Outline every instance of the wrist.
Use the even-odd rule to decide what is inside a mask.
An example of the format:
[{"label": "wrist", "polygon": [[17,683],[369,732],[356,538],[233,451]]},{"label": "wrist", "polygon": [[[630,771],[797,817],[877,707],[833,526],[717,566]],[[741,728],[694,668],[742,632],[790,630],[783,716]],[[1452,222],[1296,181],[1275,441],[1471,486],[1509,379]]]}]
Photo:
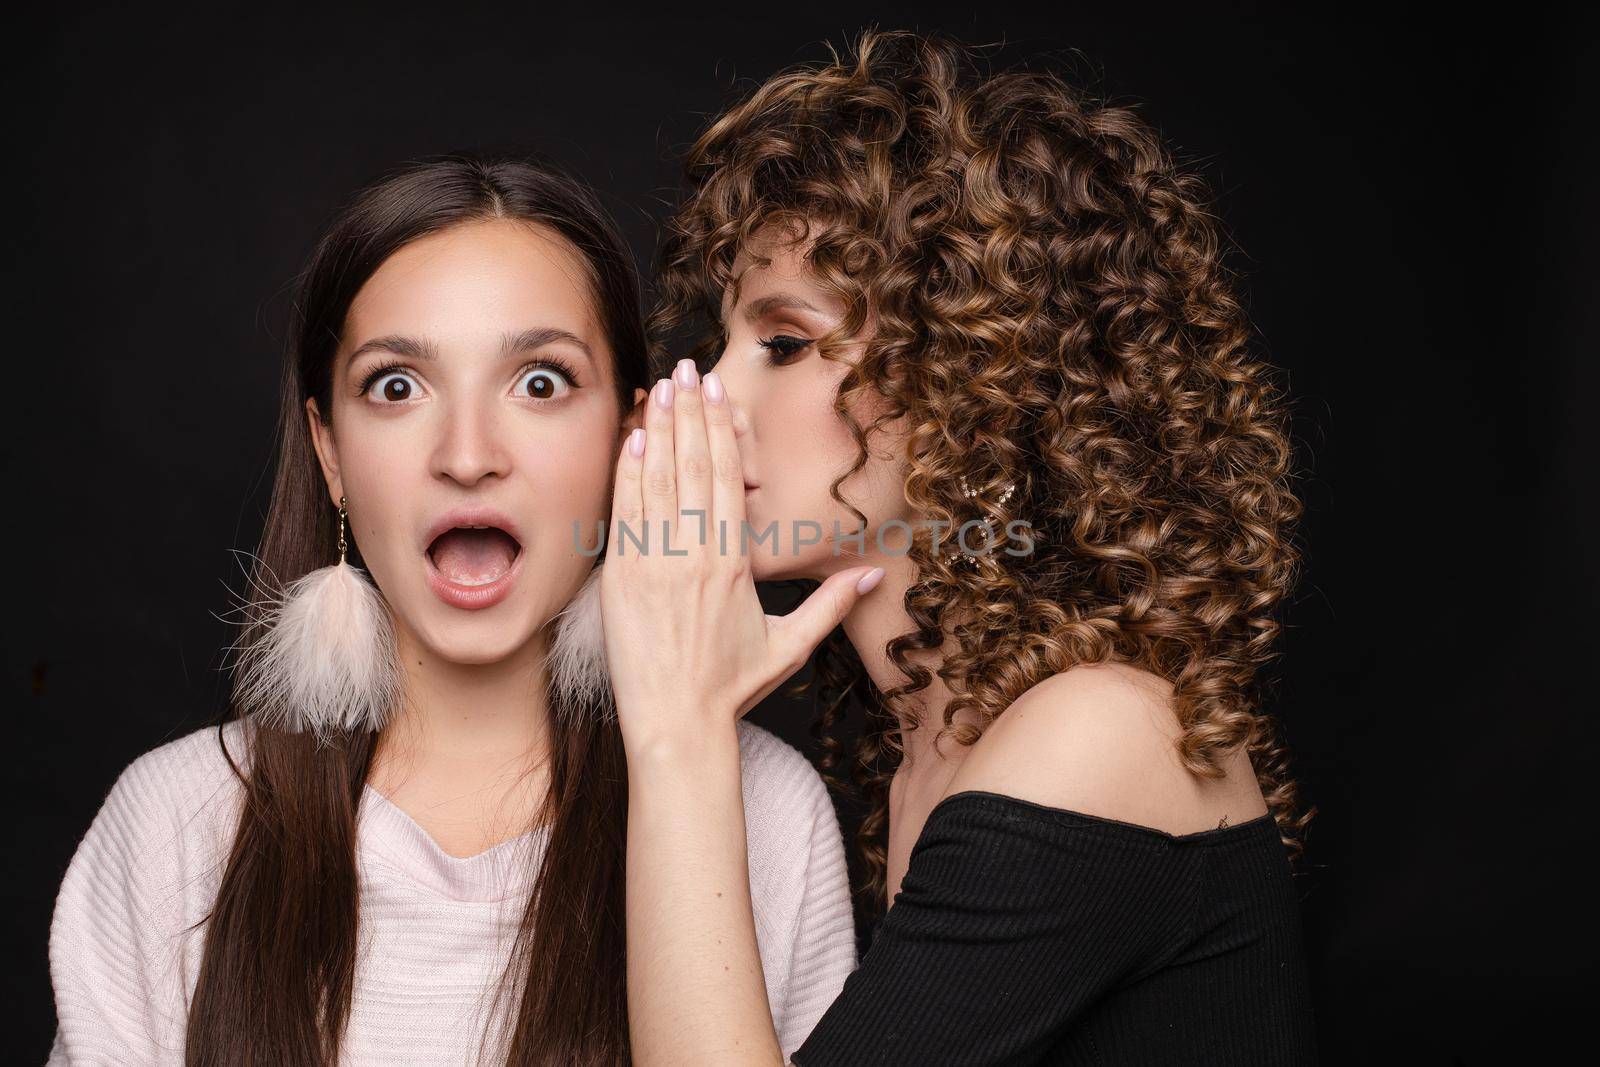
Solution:
[{"label": "wrist", "polygon": [[714,764],[731,756],[737,762],[739,745],[736,718],[732,715],[711,717],[664,714],[658,706],[646,722],[636,722],[630,727],[627,712],[621,713],[623,741],[630,771],[655,767]]}]

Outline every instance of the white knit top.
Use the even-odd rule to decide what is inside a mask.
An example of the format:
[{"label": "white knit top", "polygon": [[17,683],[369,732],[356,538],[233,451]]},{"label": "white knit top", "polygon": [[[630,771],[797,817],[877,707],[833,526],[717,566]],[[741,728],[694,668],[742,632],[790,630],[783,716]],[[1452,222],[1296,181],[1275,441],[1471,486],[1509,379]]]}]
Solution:
[{"label": "white knit top", "polygon": [[[48,951],[58,1026],[48,1065],[182,1064],[187,1011],[202,957],[206,925],[187,931],[207,914],[214,900],[235,830],[243,791],[217,742],[216,728],[207,726],[147,752],[123,770],[76,851],[56,898]],[[541,827],[468,858],[450,856],[405,812],[368,785],[357,810],[361,945],[340,1064],[395,1067],[473,1063],[487,1024],[488,992],[502,974],[547,831]],[[767,992],[784,1055],[800,1046],[857,963],[842,837],[825,785],[803,754],[765,729],[738,723],[752,900]],[[245,767],[241,721],[223,727],[229,753]]]}]

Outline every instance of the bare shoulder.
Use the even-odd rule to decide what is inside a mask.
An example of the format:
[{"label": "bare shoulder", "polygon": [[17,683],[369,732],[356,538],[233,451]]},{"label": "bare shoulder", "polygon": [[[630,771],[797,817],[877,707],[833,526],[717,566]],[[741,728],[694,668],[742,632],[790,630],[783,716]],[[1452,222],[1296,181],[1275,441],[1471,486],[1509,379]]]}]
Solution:
[{"label": "bare shoulder", "polygon": [[1246,753],[1239,751],[1230,758],[1223,779],[1206,779],[1191,773],[1180,761],[1174,744],[1181,734],[1175,711],[1171,684],[1155,674],[1125,663],[1073,667],[1030,688],[988,727],[953,778],[945,795],[970,790],[995,792],[1045,805],[1154,828],[1173,834],[1188,834],[1259,817],[1267,809]]}]

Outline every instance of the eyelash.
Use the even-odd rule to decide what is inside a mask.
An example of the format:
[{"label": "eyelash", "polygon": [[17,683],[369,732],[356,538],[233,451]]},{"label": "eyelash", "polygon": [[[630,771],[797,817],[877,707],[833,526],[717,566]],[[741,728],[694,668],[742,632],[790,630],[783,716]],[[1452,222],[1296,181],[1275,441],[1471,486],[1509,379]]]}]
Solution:
[{"label": "eyelash", "polygon": [[[569,365],[555,357],[545,357],[526,364],[519,372],[519,378],[531,371],[539,369],[553,370],[565,377],[570,388],[575,389],[579,387],[576,375]],[[356,392],[357,397],[364,396],[377,381],[386,375],[398,370],[409,370],[402,360],[391,359],[373,368],[365,377]],[[535,401],[541,403],[547,403],[551,401]]]},{"label": "eyelash", "polygon": [[767,360],[769,366],[783,366],[793,361],[804,349],[812,344],[811,340],[780,334],[771,338],[763,339],[758,338],[758,344],[769,353]]}]

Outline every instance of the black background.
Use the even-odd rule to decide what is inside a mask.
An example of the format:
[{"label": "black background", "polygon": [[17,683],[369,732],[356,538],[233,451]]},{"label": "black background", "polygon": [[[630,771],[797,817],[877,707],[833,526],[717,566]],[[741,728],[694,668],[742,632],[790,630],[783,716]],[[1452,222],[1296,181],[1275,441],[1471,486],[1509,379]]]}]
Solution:
[{"label": "black background", "polygon": [[[1465,28],[1453,14],[1330,6],[1291,15],[1279,7],[1059,5],[1051,15],[991,4],[876,6],[877,23],[1007,42],[998,61],[1053,65],[1148,116],[1214,183],[1268,358],[1289,372],[1307,508],[1305,584],[1289,608],[1274,699],[1319,816],[1308,839],[1313,869],[1302,881],[1322,1040],[1329,1060],[1486,1063],[1539,1048],[1584,1018],[1574,981],[1593,969],[1588,773],[1594,759],[1594,449],[1584,428],[1597,385],[1594,170],[1593,37],[1567,16],[1530,10]],[[244,581],[234,549],[254,550],[267,500],[288,283],[329,214],[358,185],[399,160],[458,147],[524,144],[563,159],[603,191],[647,269],[677,172],[671,157],[742,82],[809,58],[864,25],[858,8],[824,5],[687,13],[456,4],[415,8],[69,11],[11,24],[7,81],[19,209],[12,214],[6,406],[11,588],[4,646],[15,834],[7,898],[11,1056],[41,1063],[54,1030],[45,948],[53,897],[72,852],[116,776],[136,755],[207,722],[225,696],[223,613]],[[791,707],[766,705],[756,718],[802,745],[805,725]]]}]

